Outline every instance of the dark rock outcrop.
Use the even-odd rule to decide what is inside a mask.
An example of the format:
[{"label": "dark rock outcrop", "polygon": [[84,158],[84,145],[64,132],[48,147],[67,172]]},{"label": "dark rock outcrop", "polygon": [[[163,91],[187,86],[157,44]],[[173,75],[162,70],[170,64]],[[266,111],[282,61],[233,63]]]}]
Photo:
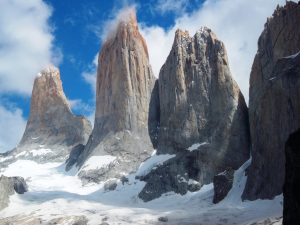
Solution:
[{"label": "dark rock outcrop", "polygon": [[[148,133],[148,123],[149,105],[152,91],[155,81],[149,61],[147,47],[145,41],[139,32],[135,12],[132,10],[118,22],[117,28],[115,32],[109,35],[100,52],[98,62],[96,104],[95,122],[93,131],[83,153],[78,160],[78,165],[82,166],[90,157],[110,155],[117,157],[114,165],[111,164],[109,170],[104,171],[99,169],[98,180],[99,181],[114,177],[120,178],[123,173],[128,173],[137,169],[141,162],[145,160],[152,153],[153,149]],[[88,180],[89,173],[85,171],[84,176]],[[97,171],[93,170],[91,175],[94,176]]]},{"label": "dark rock outcrop", "polygon": [[286,173],[283,193],[284,197],[283,223],[283,225],[293,225],[300,224],[300,217],[299,219],[300,211],[300,128],[297,131],[290,135],[286,143],[285,148],[286,163],[285,169]]},{"label": "dark rock outcrop", "polygon": [[218,203],[223,200],[231,189],[233,184],[234,174],[234,170],[230,169],[228,169],[223,172],[215,176],[214,177],[213,181],[214,189],[214,195],[213,202],[214,204]]},{"label": "dark rock outcrop", "polygon": [[23,194],[28,191],[28,187],[23,177],[11,177],[10,179],[13,184],[15,192],[19,194]]},{"label": "dark rock outcrop", "polygon": [[71,150],[69,156],[69,157],[66,161],[66,166],[65,170],[68,171],[76,164],[78,159],[82,153],[83,153],[84,149],[85,146],[82,144],[81,144],[74,146]]},{"label": "dark rock outcrop", "polygon": [[159,111],[160,109],[158,136],[158,154],[176,154],[176,156],[140,179],[147,182],[139,197],[146,201],[153,199],[168,191],[184,194],[189,190],[194,189],[189,185],[189,181],[198,182],[198,187],[212,182],[214,176],[229,167],[236,169],[242,165],[249,157],[250,141],[247,107],[242,94],[238,86],[231,76],[224,44],[216,38],[215,34],[209,28],[203,28],[196,33],[194,37],[190,37],[188,33],[178,30],[176,34],[172,49],[160,72],[159,79]]},{"label": "dark rock outcrop", "polygon": [[245,189],[242,198],[250,200],[261,199],[270,199],[282,193],[282,187],[284,182],[285,172],[284,166],[285,164],[284,145],[290,133],[296,130],[300,125],[300,79],[299,66],[300,54],[296,55],[300,50],[300,5],[293,2],[287,2],[286,6],[277,8],[272,17],[268,19],[263,32],[259,38],[258,47],[258,51],[255,57],[250,77],[249,113],[252,148],[252,162],[248,170],[248,177]]},{"label": "dark rock outcrop", "polygon": [[104,186],[104,190],[107,191],[112,191],[116,189],[117,185],[117,181],[115,180],[109,180],[105,182]]},{"label": "dark rock outcrop", "polygon": [[19,194],[23,194],[28,191],[28,187],[23,177],[8,177],[1,175],[0,178],[0,210],[8,206],[9,202],[9,197],[15,193],[15,192]]}]

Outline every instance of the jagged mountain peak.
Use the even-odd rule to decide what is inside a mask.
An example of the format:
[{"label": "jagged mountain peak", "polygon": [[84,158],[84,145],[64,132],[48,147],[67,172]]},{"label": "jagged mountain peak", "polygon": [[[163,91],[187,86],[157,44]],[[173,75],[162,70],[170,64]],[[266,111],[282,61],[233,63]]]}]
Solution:
[{"label": "jagged mountain peak", "polygon": [[33,87],[31,105],[31,117],[37,116],[36,113],[42,114],[51,109],[48,105],[53,104],[52,106],[59,106],[64,107],[65,110],[71,113],[70,105],[64,93],[62,83],[60,76],[60,72],[58,68],[54,66],[50,65],[39,72],[37,77],[35,79]]},{"label": "jagged mountain peak", "polygon": [[55,66],[51,64],[49,65],[44,68],[38,73],[37,77],[46,76],[59,76],[60,78],[60,73],[59,68],[58,68]]},{"label": "jagged mountain peak", "polygon": [[216,35],[210,28],[203,26],[198,29],[193,37],[191,35],[190,37],[189,31],[185,30],[177,29],[175,33],[175,36],[174,41],[180,40],[182,39],[186,39],[195,38],[197,36],[204,38],[209,38],[213,40],[218,39]]},{"label": "jagged mountain peak", "polygon": [[[112,28],[108,35],[101,52],[106,52],[104,51],[106,47],[110,48],[113,45],[119,45],[120,48],[125,48],[127,45],[133,51],[141,45],[146,55],[147,59],[149,59],[149,56],[147,46],[145,41],[139,31],[136,13],[135,9],[131,8],[127,8],[129,9],[123,11],[118,17],[115,26],[114,24],[115,28]],[[105,57],[105,53],[104,56],[102,57]]]},{"label": "jagged mountain peak", "polygon": [[[69,103],[65,95],[60,77],[59,69],[53,66],[48,66],[39,73],[35,79],[32,92],[30,113],[24,134],[17,148],[17,152],[34,149],[39,149],[41,145],[45,148],[51,148],[51,146],[60,146],[53,149],[58,151],[58,153],[53,154],[53,158],[60,157],[66,157],[69,148],[77,144],[86,142],[91,130],[91,125],[89,121],[82,116],[75,116],[71,111]],[[49,158],[45,157],[45,161]]]}]

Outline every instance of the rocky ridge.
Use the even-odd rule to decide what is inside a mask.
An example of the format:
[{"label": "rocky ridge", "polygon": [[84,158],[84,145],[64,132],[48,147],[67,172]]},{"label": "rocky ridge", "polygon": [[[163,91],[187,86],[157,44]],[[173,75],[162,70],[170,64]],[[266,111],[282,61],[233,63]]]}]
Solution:
[{"label": "rocky ridge", "polygon": [[249,113],[252,148],[252,163],[248,171],[248,177],[246,186],[242,199],[255,200],[259,198],[264,199],[271,199],[277,195],[281,194],[285,175],[284,169],[285,163],[284,146],[289,134],[300,127],[300,107],[299,102],[300,94],[299,89],[300,85],[299,81],[300,71],[299,73],[300,27],[297,25],[300,20],[300,5],[293,2],[289,2],[283,7],[278,7],[273,14],[268,20],[258,42],[258,51],[255,57],[250,77]]},{"label": "rocky ridge", "polygon": [[157,122],[160,126],[156,133],[157,138],[157,154],[176,154],[176,157],[169,160],[140,179],[147,182],[139,197],[146,201],[159,197],[163,193],[174,191],[183,195],[188,191],[195,191],[205,184],[211,183],[215,175],[230,167],[237,169],[249,158],[250,144],[247,106],[240,90],[230,73],[226,51],[223,43],[217,39],[214,33],[209,28],[202,28],[192,37],[186,32],[177,29],[172,49],[160,72],[158,84],[158,88],[153,90],[160,93],[152,95],[157,99],[153,102],[160,113]]}]

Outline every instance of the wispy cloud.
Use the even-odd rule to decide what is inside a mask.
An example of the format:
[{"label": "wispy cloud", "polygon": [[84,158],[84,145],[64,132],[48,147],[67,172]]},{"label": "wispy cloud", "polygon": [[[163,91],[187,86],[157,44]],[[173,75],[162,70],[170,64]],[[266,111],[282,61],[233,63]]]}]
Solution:
[{"label": "wispy cloud", "polygon": [[[72,110],[72,111],[77,112],[77,111],[84,115],[93,125],[94,122],[95,108],[94,106],[95,104],[92,105],[85,102],[80,99],[69,99],[68,101]],[[94,101],[93,102],[94,104]]]},{"label": "wispy cloud", "polygon": [[183,14],[185,11],[189,3],[189,0],[176,0],[178,1],[170,0],[158,0],[158,1],[156,4],[155,10],[162,14],[164,14],[170,12],[174,13],[178,15]]},{"label": "wispy cloud", "polygon": [[96,54],[93,60],[89,66],[88,70],[85,71],[81,74],[85,82],[89,84],[93,93],[94,99],[96,95],[96,80],[97,76],[98,58],[98,54]]},{"label": "wispy cloud", "polygon": [[87,114],[87,115],[92,113],[94,111],[94,107],[93,107],[90,105],[86,103],[80,99],[68,99],[68,101],[72,110],[75,111],[79,111],[83,113],[83,114]]},{"label": "wispy cloud", "polygon": [[132,12],[136,12],[136,5],[126,5],[122,8],[119,8],[118,10],[114,12],[112,17],[103,23],[103,26],[102,31],[100,34],[100,38],[102,43],[105,42],[106,39],[111,37],[114,36],[116,31],[117,31],[117,27],[120,21],[124,21],[126,22],[129,18],[130,13]]}]

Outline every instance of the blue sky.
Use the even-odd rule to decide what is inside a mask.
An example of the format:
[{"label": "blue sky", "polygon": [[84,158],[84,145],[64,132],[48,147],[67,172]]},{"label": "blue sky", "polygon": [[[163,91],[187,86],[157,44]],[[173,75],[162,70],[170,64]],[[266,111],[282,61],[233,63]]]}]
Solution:
[{"label": "blue sky", "polygon": [[96,70],[96,57],[110,25],[116,22],[117,16],[128,7],[136,7],[140,31],[145,38],[148,45],[150,60],[154,73],[158,77],[159,70],[168,55],[173,41],[175,30],[179,28],[189,31],[191,36],[202,26],[209,26],[225,44],[228,54],[231,70],[247,101],[250,69],[256,50],[257,40],[262,30],[267,17],[271,16],[277,4],[283,4],[285,0],[255,0],[251,1],[241,0],[151,0],[147,1],[127,0],[91,0],[87,1],[77,0],[0,0],[0,125],[6,129],[0,129],[0,153],[16,146],[23,133],[29,113],[31,91],[34,78],[41,69],[50,64],[54,64],[59,67],[65,93],[71,104],[73,112],[77,114],[83,114],[93,120]]}]

